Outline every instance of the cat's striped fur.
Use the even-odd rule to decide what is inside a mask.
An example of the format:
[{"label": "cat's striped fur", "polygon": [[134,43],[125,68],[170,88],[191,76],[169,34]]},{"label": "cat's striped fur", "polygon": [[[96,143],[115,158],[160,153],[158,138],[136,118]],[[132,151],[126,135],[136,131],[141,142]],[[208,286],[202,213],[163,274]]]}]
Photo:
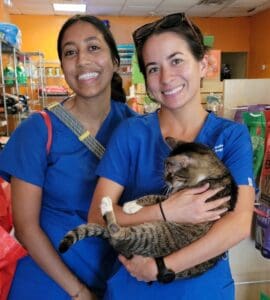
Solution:
[{"label": "cat's striped fur", "polygon": [[[122,227],[117,224],[113,210],[110,198],[106,197],[102,199],[101,209],[107,223],[107,227],[105,228],[97,224],[84,224],[67,233],[61,242],[59,248],[60,252],[66,252],[71,245],[84,238],[94,236],[99,236],[108,240],[113,247],[120,253],[129,258],[134,254],[153,257],[158,257],[165,256],[177,250],[182,248],[203,236],[212,226],[213,222],[209,222],[198,224],[179,224],[174,222],[164,221],[151,222],[127,227]],[[207,147],[197,143],[186,143],[178,142],[171,138],[166,138],[167,142],[174,148],[165,162],[165,179],[171,194],[183,189],[202,185],[208,181],[211,188],[225,187],[209,201],[229,195],[231,196],[230,201],[222,205],[230,210],[234,208],[237,196],[237,187],[231,175],[224,165],[217,157],[214,152]],[[144,206],[151,205],[167,199],[169,195],[165,196],[157,195],[148,195],[136,200],[129,202],[124,205],[124,211],[127,213],[135,213]],[[221,256],[212,259],[183,272],[176,274],[176,278],[182,278],[191,277],[203,273],[215,264]]]}]

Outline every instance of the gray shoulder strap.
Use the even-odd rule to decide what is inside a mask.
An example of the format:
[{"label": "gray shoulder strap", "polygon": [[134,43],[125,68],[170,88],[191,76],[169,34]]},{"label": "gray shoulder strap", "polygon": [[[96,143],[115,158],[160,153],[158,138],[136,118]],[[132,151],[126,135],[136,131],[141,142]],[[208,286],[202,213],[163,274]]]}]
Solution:
[{"label": "gray shoulder strap", "polygon": [[84,144],[85,144],[100,160],[103,155],[105,151],[104,147],[95,137],[91,135],[89,131],[85,129],[81,123],[66,110],[64,108],[59,102],[55,102],[48,106],[47,109],[56,115],[77,137]]}]

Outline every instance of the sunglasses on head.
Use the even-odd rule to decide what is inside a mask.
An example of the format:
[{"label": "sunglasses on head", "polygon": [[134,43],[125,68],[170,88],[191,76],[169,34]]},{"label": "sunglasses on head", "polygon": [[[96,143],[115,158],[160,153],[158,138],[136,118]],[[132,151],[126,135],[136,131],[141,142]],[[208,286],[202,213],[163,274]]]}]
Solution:
[{"label": "sunglasses on head", "polygon": [[187,25],[191,30],[197,42],[201,44],[201,40],[192,23],[189,19],[185,14],[186,13],[175,13],[166,16],[158,20],[144,25],[138,28],[134,31],[133,36],[134,42],[136,47],[140,45],[143,45],[145,41],[155,30],[159,28],[164,29],[174,27],[176,27],[183,24]]}]

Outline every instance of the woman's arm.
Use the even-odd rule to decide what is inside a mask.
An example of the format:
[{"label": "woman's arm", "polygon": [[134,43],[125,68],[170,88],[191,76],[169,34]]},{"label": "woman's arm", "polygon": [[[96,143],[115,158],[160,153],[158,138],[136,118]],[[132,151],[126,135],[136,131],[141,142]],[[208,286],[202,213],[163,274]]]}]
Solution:
[{"label": "woman's arm", "polygon": [[100,208],[101,199],[104,197],[109,197],[111,198],[118,223],[125,226],[141,223],[145,221],[150,221],[151,219],[158,220],[160,217],[160,213],[159,209],[157,205],[150,207],[145,207],[135,214],[131,215],[124,213],[121,207],[117,204],[119,200],[124,189],[124,187],[115,182],[105,178],[101,177],[98,181],[92,200],[90,209],[88,215],[88,222],[104,224],[104,221],[101,215]]},{"label": "woman's arm", "polygon": [[43,270],[66,291],[69,295],[74,296],[80,291],[79,295],[76,299],[86,300],[92,299],[89,291],[67,267],[63,262],[55,250],[44,232],[39,225],[39,219],[42,194],[42,189],[35,185],[26,182],[12,176],[11,181],[12,204],[13,216],[16,237],[28,251],[30,255]]},{"label": "woman's arm", "polygon": [[[214,224],[207,234],[198,240],[186,247],[164,258],[166,266],[176,272],[180,272],[186,269],[190,268],[218,255],[226,251],[250,235],[253,211],[253,207],[255,196],[254,188],[246,186],[239,186],[239,190],[237,204],[234,211],[228,213]],[[146,258],[139,256],[135,256],[132,260],[127,260],[121,256],[120,259],[130,273],[139,280],[148,281],[156,280],[157,270],[156,264],[154,260],[150,258]]]},{"label": "woman's arm", "polygon": [[[197,223],[219,219],[221,214],[226,210],[223,209],[216,209],[221,205],[230,199],[228,197],[222,198],[215,201],[206,202],[206,200],[216,194],[220,189],[212,190],[208,190],[209,185],[208,184],[202,187],[190,189],[179,192],[173,195],[163,202],[164,210],[166,216],[168,220],[183,223]],[[117,204],[124,189],[124,187],[115,182],[105,178],[101,177],[98,182],[92,200],[91,208],[88,215],[88,222],[105,224],[100,212],[100,208],[101,198],[109,196],[112,200],[117,220],[120,225],[125,226],[140,224],[144,222],[148,222],[160,220],[163,220],[159,205],[155,205],[143,207],[141,210],[134,214],[127,214],[123,212],[122,208]],[[174,210],[176,206],[178,210]]]}]

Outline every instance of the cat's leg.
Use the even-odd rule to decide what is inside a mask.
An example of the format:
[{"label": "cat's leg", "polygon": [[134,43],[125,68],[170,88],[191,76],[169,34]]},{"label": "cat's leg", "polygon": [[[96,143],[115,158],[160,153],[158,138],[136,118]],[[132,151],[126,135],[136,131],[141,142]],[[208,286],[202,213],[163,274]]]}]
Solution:
[{"label": "cat's leg", "polygon": [[98,224],[90,223],[87,224],[83,224],[68,232],[61,241],[59,247],[59,252],[62,253],[66,252],[70,247],[78,241],[83,239],[87,237],[95,236],[99,236],[103,238],[109,238],[107,229],[102,226]]},{"label": "cat's leg", "polygon": [[120,230],[120,226],[117,224],[114,212],[113,213],[113,208],[112,201],[110,197],[103,197],[101,201],[101,213],[104,218],[105,218],[109,232],[113,234],[114,233],[118,232]]},{"label": "cat's leg", "polygon": [[123,207],[123,211],[128,214],[133,214],[137,212],[142,208],[145,206],[148,206],[156,204],[156,203],[164,201],[166,198],[167,200],[167,196],[161,195],[147,195],[132,201],[126,202]]}]

